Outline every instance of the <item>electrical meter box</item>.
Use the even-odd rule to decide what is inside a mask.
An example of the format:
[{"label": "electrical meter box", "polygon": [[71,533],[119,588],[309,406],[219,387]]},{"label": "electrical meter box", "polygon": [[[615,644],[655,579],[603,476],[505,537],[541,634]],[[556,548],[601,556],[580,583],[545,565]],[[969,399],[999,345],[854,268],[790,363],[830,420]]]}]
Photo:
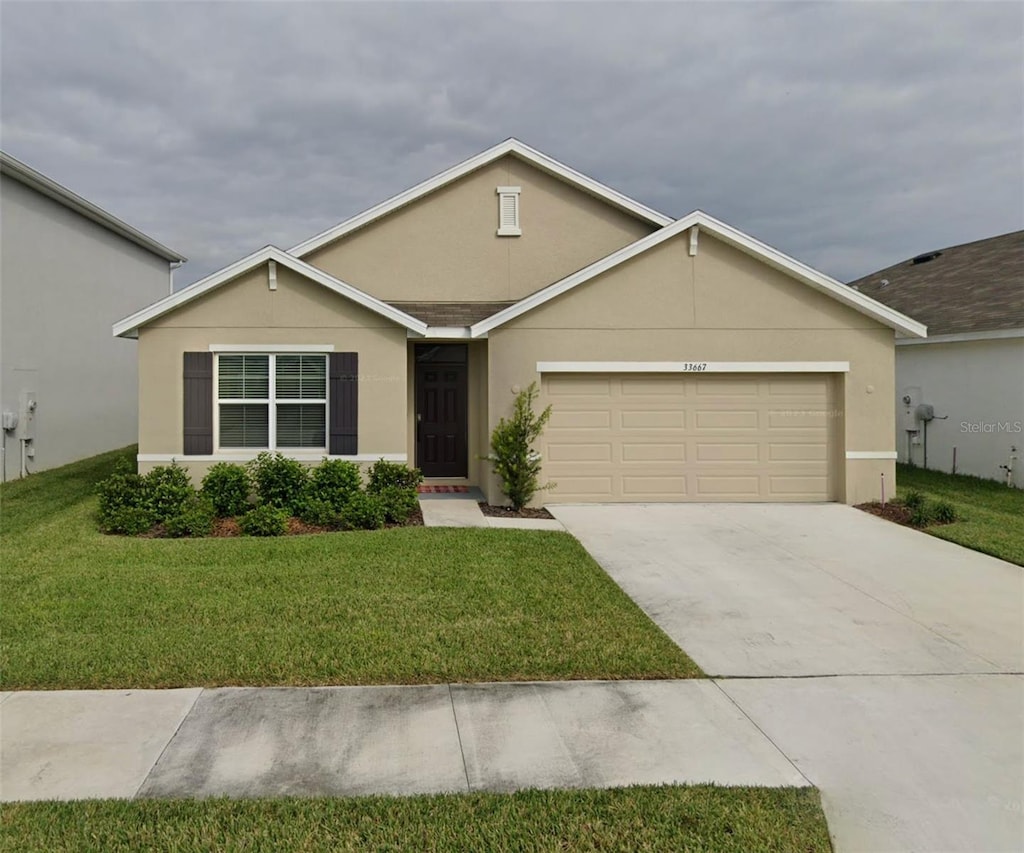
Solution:
[{"label": "electrical meter box", "polygon": [[19,410],[15,432],[15,438],[22,440],[35,440],[35,423],[37,403],[35,391],[23,391],[19,394]]},{"label": "electrical meter box", "polygon": [[916,419],[922,422],[928,422],[934,419],[934,407],[929,404],[921,403],[916,406],[915,411],[915,415]]}]

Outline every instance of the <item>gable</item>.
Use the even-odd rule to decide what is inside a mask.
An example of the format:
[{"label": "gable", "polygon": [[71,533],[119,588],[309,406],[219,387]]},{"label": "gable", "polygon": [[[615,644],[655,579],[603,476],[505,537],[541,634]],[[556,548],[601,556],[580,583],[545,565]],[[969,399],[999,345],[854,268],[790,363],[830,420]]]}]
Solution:
[{"label": "gable", "polygon": [[[515,301],[651,233],[658,227],[544,171],[510,153],[362,227],[304,255],[305,261],[386,301],[450,301]],[[498,237],[498,186],[519,186],[521,237]]]},{"label": "gable", "polygon": [[231,281],[197,298],[148,324],[152,328],[361,328],[376,327],[395,328],[392,321],[325,288],[290,269],[279,266],[276,271],[276,290],[270,290],[268,264],[264,263]]},{"label": "gable", "polygon": [[881,323],[850,308],[708,234],[701,235],[697,256],[689,255],[689,237],[685,233],[673,237],[508,322],[508,328],[593,329],[695,329],[716,330],[884,328]]},{"label": "gable", "polygon": [[[907,337],[925,337],[928,329],[916,321],[862,294],[700,211],[695,212],[530,295],[511,306],[473,325],[470,330],[471,337],[480,337],[523,316],[588,284],[612,271],[631,265],[635,259],[656,251],[669,241],[688,240],[688,258],[700,256],[699,243],[710,238],[736,251],[737,271],[754,269],[753,279],[760,280],[767,270],[782,274],[776,282],[795,283],[804,289],[791,290],[795,307],[813,299],[808,293],[819,294]],[[694,310],[696,315],[699,288],[694,279]],[[732,272],[725,276],[726,285],[731,284],[736,273]],[[716,291],[715,298],[720,303],[726,294]],[[789,324],[783,322],[776,328],[790,328]],[[741,310],[742,300],[733,300]],[[759,292],[762,306],[765,294]],[[620,293],[618,298],[625,300],[626,296]],[[772,311],[782,307],[771,305]]]}]

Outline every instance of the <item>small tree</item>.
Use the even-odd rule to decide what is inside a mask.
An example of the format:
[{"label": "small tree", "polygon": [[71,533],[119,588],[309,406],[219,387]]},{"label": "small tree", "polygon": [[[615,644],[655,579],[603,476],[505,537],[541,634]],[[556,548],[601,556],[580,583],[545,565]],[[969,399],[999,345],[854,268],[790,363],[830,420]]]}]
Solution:
[{"label": "small tree", "polygon": [[533,443],[539,438],[551,414],[550,406],[538,414],[532,410],[538,394],[536,383],[532,382],[528,388],[516,395],[512,417],[508,420],[502,418],[491,434],[491,454],[485,458],[493,464],[494,473],[502,480],[502,490],[509,500],[513,509],[518,511],[530,501],[538,490],[552,487],[550,483],[542,487],[538,484],[541,465],[541,455],[533,449]]}]

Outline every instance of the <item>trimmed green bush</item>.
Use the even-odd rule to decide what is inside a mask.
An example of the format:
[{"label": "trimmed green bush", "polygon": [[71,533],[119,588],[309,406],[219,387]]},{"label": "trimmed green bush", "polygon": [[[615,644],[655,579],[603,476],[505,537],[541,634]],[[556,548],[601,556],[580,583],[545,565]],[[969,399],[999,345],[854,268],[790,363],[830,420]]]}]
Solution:
[{"label": "trimmed green bush", "polygon": [[383,509],[386,521],[391,523],[404,524],[410,516],[418,507],[418,492],[413,488],[394,486],[388,486],[378,492],[377,496]]},{"label": "trimmed green bush", "polygon": [[423,482],[423,474],[419,469],[410,467],[404,464],[391,462],[380,459],[369,468],[369,475],[367,491],[373,493],[379,493],[388,488],[395,487],[415,490]]},{"label": "trimmed green bush", "polygon": [[209,498],[195,493],[183,506],[179,513],[166,520],[165,527],[167,534],[172,537],[202,537],[209,536],[213,530],[217,514],[214,504]]},{"label": "trimmed green bush", "polygon": [[959,515],[954,505],[946,501],[939,501],[934,504],[932,508],[932,515],[935,522],[942,524],[948,524],[953,523],[959,520]]},{"label": "trimmed green bush", "polygon": [[145,533],[152,529],[156,521],[152,513],[146,506],[118,506],[107,510],[101,517],[100,526],[102,532],[135,536]]},{"label": "trimmed green bush", "polygon": [[538,394],[536,382],[532,382],[528,388],[516,395],[511,420],[501,418],[491,435],[491,454],[485,458],[492,463],[494,472],[500,478],[503,492],[509,500],[513,509],[517,511],[530,502],[539,489],[553,487],[551,482],[541,488],[539,481],[541,466],[540,454],[533,449],[533,444],[540,436],[551,414],[550,406],[538,414],[532,410]]},{"label": "trimmed green bush", "polygon": [[142,506],[144,489],[143,478],[138,475],[131,464],[125,459],[120,459],[116,465],[112,474],[96,486],[96,492],[99,498],[99,514],[101,527],[106,529],[108,520],[115,511],[128,507],[132,508]]},{"label": "trimmed green bush", "polygon": [[263,504],[254,508],[239,518],[239,525],[244,534],[250,536],[278,536],[286,533],[288,520],[290,516],[287,510],[267,504]]},{"label": "trimmed green bush", "polygon": [[298,461],[287,457],[280,453],[261,452],[247,467],[260,502],[268,505],[286,510],[288,515],[293,515],[298,504],[305,493],[309,479],[308,469]]},{"label": "trimmed green bush", "polygon": [[307,495],[299,503],[297,510],[297,515],[304,523],[315,526],[328,527],[338,523],[338,510],[328,501],[312,495]]},{"label": "trimmed green bush", "polygon": [[920,509],[924,506],[925,500],[925,495],[921,492],[913,489],[906,492],[903,499],[903,502],[906,507],[912,510]]},{"label": "trimmed green bush", "polygon": [[156,467],[143,477],[142,505],[148,508],[158,522],[164,522],[180,513],[186,503],[195,493],[188,475],[184,469],[176,465]]},{"label": "trimmed green bush", "polygon": [[921,504],[923,505],[911,508],[909,523],[915,527],[925,527],[934,520],[932,507],[927,504]]},{"label": "trimmed green bush", "polygon": [[325,460],[311,471],[306,495],[329,503],[336,512],[341,510],[353,495],[360,491],[362,483],[360,469],[356,463],[344,460]]},{"label": "trimmed green bush", "polygon": [[221,462],[213,465],[203,479],[201,489],[202,495],[211,501],[219,518],[241,515],[249,509],[249,496],[252,488],[249,476],[243,465]]},{"label": "trimmed green bush", "polygon": [[340,520],[345,527],[352,529],[379,529],[385,525],[385,509],[378,495],[371,493],[359,492],[354,494],[340,512]]}]

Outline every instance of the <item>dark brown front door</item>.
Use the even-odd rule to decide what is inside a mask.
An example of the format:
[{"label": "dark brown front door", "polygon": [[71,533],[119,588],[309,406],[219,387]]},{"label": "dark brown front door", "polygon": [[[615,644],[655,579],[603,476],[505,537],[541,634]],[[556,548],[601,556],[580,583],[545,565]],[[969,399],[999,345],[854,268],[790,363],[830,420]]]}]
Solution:
[{"label": "dark brown front door", "polygon": [[466,477],[468,472],[467,437],[468,432],[467,399],[467,346],[457,344],[417,344],[415,351],[416,443],[417,465],[426,477]]}]

